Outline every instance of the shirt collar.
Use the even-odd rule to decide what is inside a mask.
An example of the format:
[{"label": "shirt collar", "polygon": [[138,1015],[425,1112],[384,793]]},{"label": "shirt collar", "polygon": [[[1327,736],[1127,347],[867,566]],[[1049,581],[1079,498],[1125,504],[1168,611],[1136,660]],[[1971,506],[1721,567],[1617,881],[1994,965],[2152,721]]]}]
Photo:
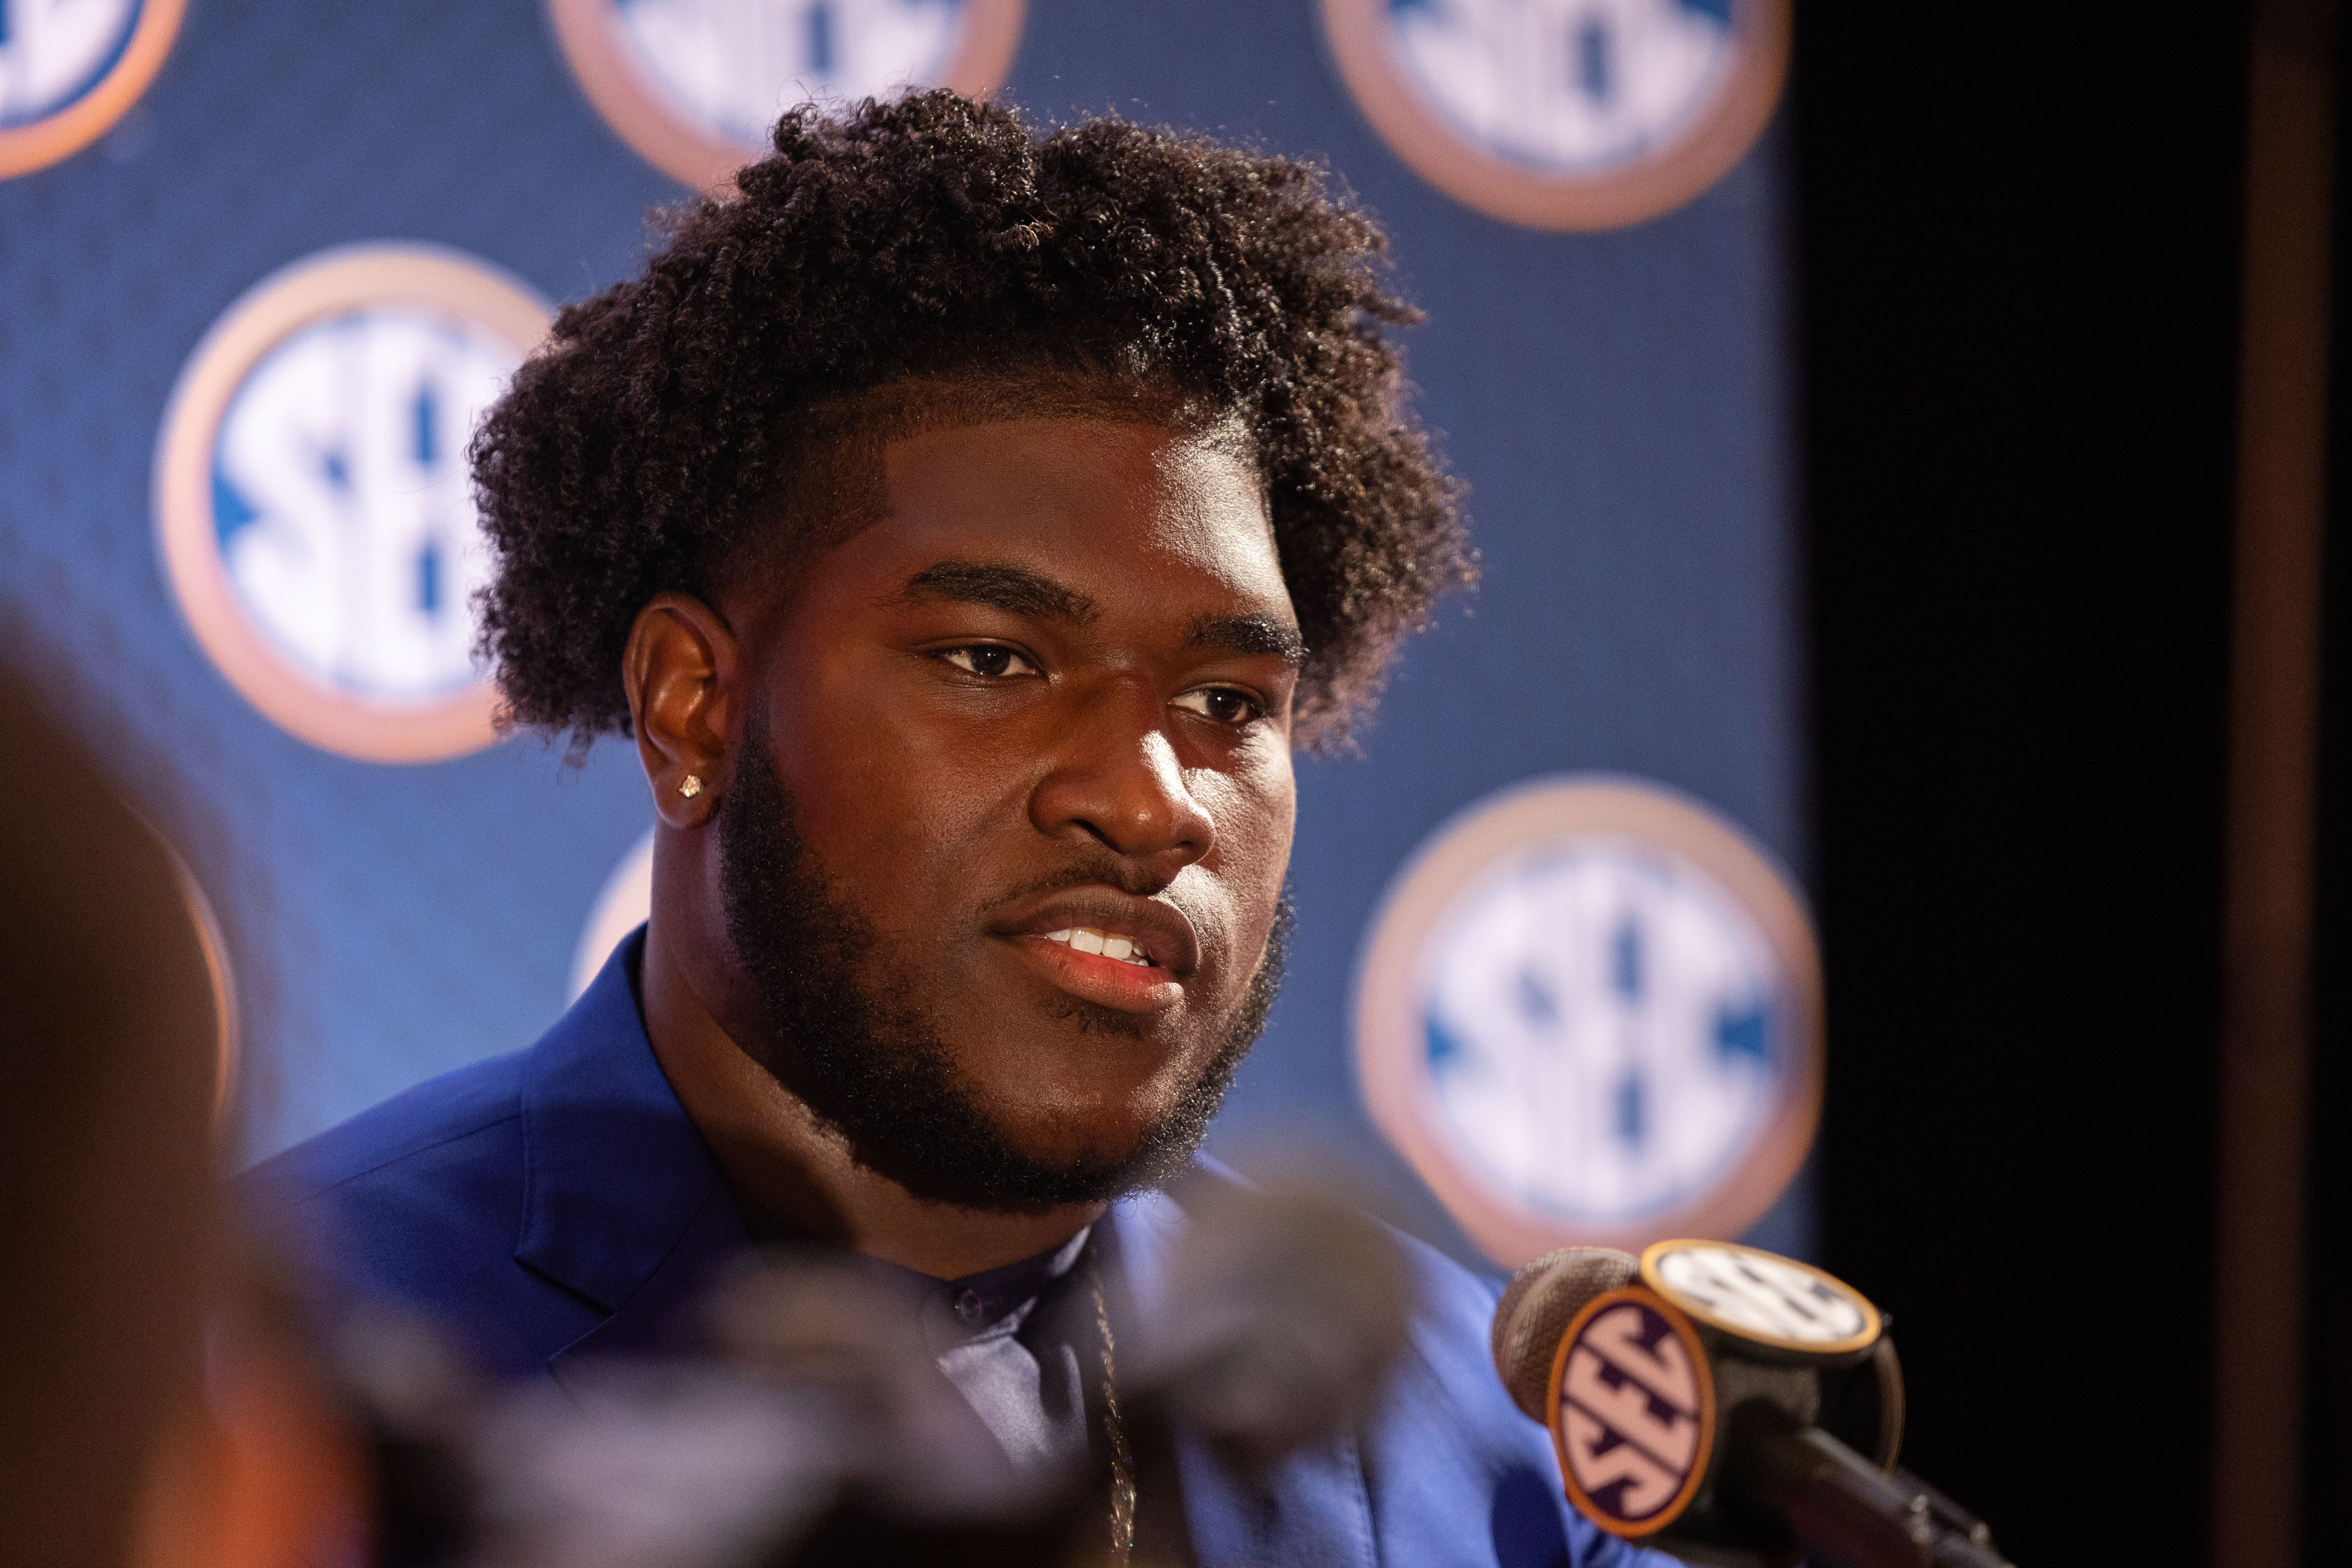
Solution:
[{"label": "shirt collar", "polygon": [[660,1069],[641,1021],[635,980],[645,938],[643,928],[620,944],[584,994],[528,1054],[521,1095],[524,1154],[524,1216],[515,1258],[610,1312],[619,1310],[671,1257],[721,1180],[719,1169]]},{"label": "shirt collar", "polygon": [[1087,1227],[1055,1249],[956,1279],[930,1282],[933,1292],[943,1300],[965,1332],[985,1331],[1024,1310],[1057,1288],[1076,1267],[1090,1237],[1092,1227]]}]

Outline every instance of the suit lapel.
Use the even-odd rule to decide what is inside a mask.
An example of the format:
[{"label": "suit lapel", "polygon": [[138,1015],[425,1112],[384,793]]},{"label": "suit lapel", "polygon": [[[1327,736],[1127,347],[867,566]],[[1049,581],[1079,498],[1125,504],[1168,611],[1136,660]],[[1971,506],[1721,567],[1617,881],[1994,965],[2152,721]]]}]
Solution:
[{"label": "suit lapel", "polygon": [[617,1356],[640,1356],[677,1350],[680,1338],[694,1327],[686,1310],[698,1300],[729,1262],[738,1258],[751,1245],[731,1193],[721,1183],[711,1187],[667,1255],[605,1321],[549,1358],[549,1373],[570,1388],[581,1367]]}]

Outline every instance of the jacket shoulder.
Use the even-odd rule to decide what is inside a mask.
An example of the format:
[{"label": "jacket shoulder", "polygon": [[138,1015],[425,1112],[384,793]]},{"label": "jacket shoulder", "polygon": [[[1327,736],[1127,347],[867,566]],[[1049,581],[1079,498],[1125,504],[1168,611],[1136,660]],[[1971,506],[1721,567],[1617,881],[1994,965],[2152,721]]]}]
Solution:
[{"label": "jacket shoulder", "polygon": [[340,1187],[369,1178],[394,1179],[400,1165],[520,1119],[523,1052],[514,1052],[470,1064],[420,1084],[254,1166],[236,1178],[236,1185],[245,1201],[268,1208],[305,1205]]},{"label": "jacket shoulder", "polygon": [[521,1109],[524,1052],[476,1063],[420,1085],[247,1171],[236,1179],[235,1199],[264,1238],[289,1253],[314,1310],[326,1318],[361,1301],[394,1307],[436,1327],[487,1372],[511,1376],[542,1372],[548,1355],[594,1325],[604,1315],[516,1261],[526,1210],[527,1163]]}]

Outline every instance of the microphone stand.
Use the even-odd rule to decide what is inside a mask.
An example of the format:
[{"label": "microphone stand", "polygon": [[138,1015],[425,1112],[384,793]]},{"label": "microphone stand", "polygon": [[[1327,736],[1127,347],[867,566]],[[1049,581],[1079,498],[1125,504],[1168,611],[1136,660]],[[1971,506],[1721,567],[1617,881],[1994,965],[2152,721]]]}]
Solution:
[{"label": "microphone stand", "polygon": [[1885,1473],[1826,1432],[1801,1424],[1774,1405],[1759,1399],[1743,1404],[1732,1413],[1725,1476],[1727,1489],[1744,1500],[1762,1505],[1785,1521],[1814,1568],[2011,1568],[1992,1544],[1990,1529],[1939,1491],[1905,1472]]}]

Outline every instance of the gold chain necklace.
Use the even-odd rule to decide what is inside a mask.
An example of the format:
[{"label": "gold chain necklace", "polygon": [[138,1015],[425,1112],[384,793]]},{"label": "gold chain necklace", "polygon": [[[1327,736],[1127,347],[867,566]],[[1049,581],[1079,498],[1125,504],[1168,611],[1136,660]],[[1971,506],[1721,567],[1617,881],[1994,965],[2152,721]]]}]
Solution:
[{"label": "gold chain necklace", "polygon": [[1108,1319],[1098,1266],[1089,1251],[1089,1284],[1100,1337],[1104,1426],[1110,1454],[1112,1479],[1110,1516],[1112,1560],[1123,1567],[1129,1563],[1134,1542],[1137,1492],[1134,1460],[1123,1423],[1117,1394],[1115,1367],[1115,1340]]}]

